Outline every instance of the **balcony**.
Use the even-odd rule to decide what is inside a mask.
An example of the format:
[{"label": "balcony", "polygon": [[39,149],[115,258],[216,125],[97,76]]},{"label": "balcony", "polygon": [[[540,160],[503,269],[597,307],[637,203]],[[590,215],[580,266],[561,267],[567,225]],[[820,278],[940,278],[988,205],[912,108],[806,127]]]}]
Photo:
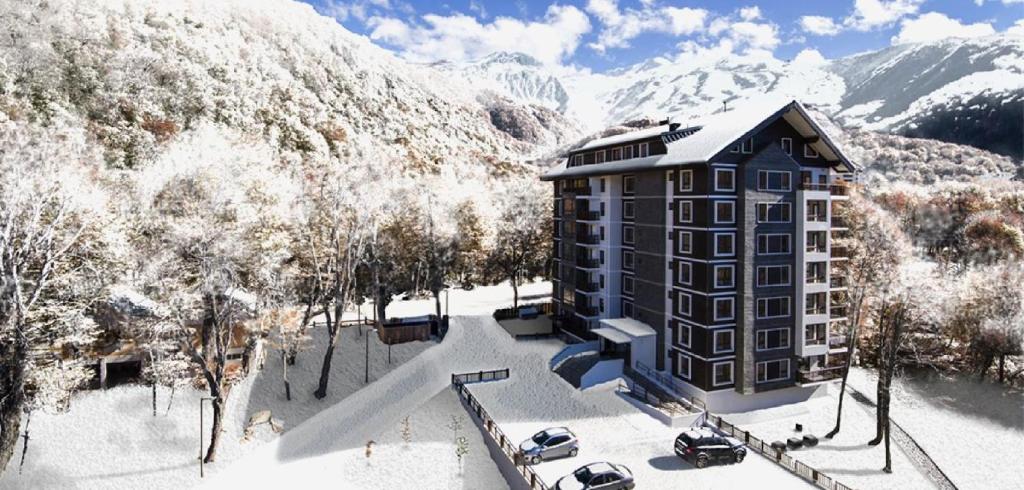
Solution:
[{"label": "balcony", "polygon": [[831,222],[831,229],[845,229],[849,228],[849,224],[847,219],[843,217],[839,216],[833,216]]},{"label": "balcony", "polygon": [[576,282],[576,290],[586,293],[595,293],[600,291],[599,284],[592,282]]},{"label": "balcony", "polygon": [[842,182],[824,183],[800,182],[799,187],[800,190],[811,191],[828,191],[831,196],[846,197],[849,195],[849,189],[848,185]]},{"label": "balcony", "polygon": [[577,268],[592,269],[597,269],[600,265],[598,259],[582,256],[578,256],[575,261]]},{"label": "balcony", "polygon": [[581,233],[576,235],[576,242],[579,244],[592,245],[596,245],[600,243],[600,239],[598,235]]},{"label": "balcony", "polygon": [[581,186],[577,186],[567,187],[565,190],[566,192],[575,194],[577,196],[590,196],[592,191],[590,185],[585,185]]},{"label": "balcony", "polygon": [[845,366],[837,366],[814,369],[801,369],[797,371],[797,382],[801,384],[806,384],[817,383],[837,379],[841,377]]},{"label": "balcony", "polygon": [[838,305],[836,306],[832,306],[829,310],[830,318],[832,319],[847,318],[847,309],[846,305]]},{"label": "balcony", "polygon": [[576,313],[581,316],[588,318],[598,316],[598,308],[591,306],[576,306]]},{"label": "balcony", "polygon": [[849,347],[848,337],[844,334],[839,335],[830,336],[828,340],[829,350],[845,349]]},{"label": "balcony", "polygon": [[578,209],[576,213],[576,219],[579,221],[600,221],[600,216],[599,212],[595,211],[591,211],[583,209]]},{"label": "balcony", "polygon": [[848,248],[843,246],[834,246],[830,248],[830,255],[832,259],[846,259],[850,257],[850,252]]},{"label": "balcony", "polygon": [[844,289],[848,287],[848,279],[846,276],[842,276],[832,275],[830,278],[830,289]]}]

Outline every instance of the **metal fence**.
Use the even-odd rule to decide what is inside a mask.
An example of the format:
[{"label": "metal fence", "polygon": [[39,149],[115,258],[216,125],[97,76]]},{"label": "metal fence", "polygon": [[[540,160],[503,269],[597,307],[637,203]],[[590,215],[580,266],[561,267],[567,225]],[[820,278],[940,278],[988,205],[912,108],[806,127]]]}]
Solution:
[{"label": "metal fence", "polygon": [[784,450],[773,447],[768,443],[758,438],[715,415],[708,414],[706,421],[711,424],[716,426],[722,431],[746,443],[749,448],[773,461],[780,466],[812,483],[821,489],[830,490],[852,490],[852,488],[841,483],[821,472],[789,456]]},{"label": "metal fence", "polygon": [[498,309],[493,313],[493,317],[498,321],[510,319],[519,317],[520,310],[532,307],[537,310],[538,315],[550,315],[553,311],[553,304],[550,302],[543,302],[541,303],[535,303],[521,304],[518,308],[510,307]]},{"label": "metal fence", "polygon": [[494,441],[505,455],[512,463],[518,474],[522,476],[531,490],[548,490],[549,488],[536,473],[519,455],[518,449],[501,430],[498,425],[469,390],[465,383],[505,379],[509,376],[509,368],[500,370],[484,371],[473,373],[452,374],[452,386],[469,408],[472,414],[479,419],[488,436]]}]

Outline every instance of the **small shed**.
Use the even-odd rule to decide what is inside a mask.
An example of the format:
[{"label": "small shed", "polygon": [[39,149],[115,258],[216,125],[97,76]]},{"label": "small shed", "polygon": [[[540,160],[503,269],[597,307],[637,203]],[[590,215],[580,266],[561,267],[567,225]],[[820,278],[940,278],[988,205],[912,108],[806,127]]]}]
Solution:
[{"label": "small shed", "polygon": [[438,320],[436,315],[422,315],[422,316],[399,318],[391,318],[382,323],[381,327],[378,331],[378,336],[382,343],[390,345],[414,341],[426,341],[431,339],[431,332],[437,330]]}]

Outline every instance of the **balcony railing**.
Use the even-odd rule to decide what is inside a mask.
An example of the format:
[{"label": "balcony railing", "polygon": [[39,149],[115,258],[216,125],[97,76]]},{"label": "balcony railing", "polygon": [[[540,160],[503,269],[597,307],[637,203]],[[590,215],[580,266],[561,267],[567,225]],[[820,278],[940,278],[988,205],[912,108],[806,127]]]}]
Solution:
[{"label": "balcony railing", "polygon": [[580,315],[586,317],[593,317],[598,316],[598,308],[591,306],[576,306],[576,312]]},{"label": "balcony railing", "polygon": [[830,336],[828,342],[830,349],[839,349],[848,347],[848,339],[846,335],[842,335]]},{"label": "balcony railing", "polygon": [[850,253],[848,247],[838,246],[833,246],[830,250],[830,254],[832,258],[849,258]]},{"label": "balcony railing", "polygon": [[834,196],[845,196],[849,195],[849,188],[845,183],[837,182],[829,183],[823,183],[801,182],[798,189],[810,191],[827,191]]},{"label": "balcony railing", "polygon": [[846,276],[838,276],[834,275],[830,277],[830,288],[844,288],[848,286],[848,280]]},{"label": "balcony railing", "polygon": [[840,306],[832,306],[829,311],[830,315],[830,318],[834,319],[839,318],[843,318],[847,317],[847,307],[844,305]]},{"label": "balcony railing", "polygon": [[599,284],[592,282],[576,282],[576,289],[588,293],[594,293],[599,291]]},{"label": "balcony railing", "polygon": [[597,245],[600,241],[599,235],[589,234],[577,234],[576,238],[576,242],[580,244]]},{"label": "balcony railing", "polygon": [[833,183],[830,187],[830,194],[834,196],[849,196],[849,186],[844,183],[840,183],[836,182],[838,183]]},{"label": "balcony railing", "polygon": [[797,373],[797,379],[798,383],[812,383],[825,381],[841,378],[845,366],[836,366],[834,367],[830,367],[814,369],[800,369]]},{"label": "balcony railing", "polygon": [[572,193],[578,196],[587,196],[591,195],[591,188],[588,184],[583,186],[576,186],[568,187],[564,190],[569,193]]},{"label": "balcony railing", "polygon": [[599,267],[599,263],[598,259],[587,257],[579,256],[576,260],[576,266],[580,268],[595,269]]},{"label": "balcony railing", "polygon": [[843,217],[839,216],[833,216],[831,220],[831,228],[835,229],[838,228],[849,228],[849,223],[847,219]]},{"label": "balcony railing", "polygon": [[578,210],[576,214],[576,219],[579,221],[597,221],[600,219],[600,215],[598,211]]}]

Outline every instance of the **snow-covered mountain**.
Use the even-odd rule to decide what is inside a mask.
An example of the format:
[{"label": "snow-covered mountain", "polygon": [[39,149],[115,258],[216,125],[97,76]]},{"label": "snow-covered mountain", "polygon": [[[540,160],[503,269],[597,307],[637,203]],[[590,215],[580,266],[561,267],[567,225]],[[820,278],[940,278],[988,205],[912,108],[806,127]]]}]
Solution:
[{"label": "snow-covered mountain", "polygon": [[[199,126],[211,124],[268,142],[280,154],[273,157],[298,163],[372,161],[422,172],[435,172],[444,167],[459,168],[474,175],[502,175],[511,170],[533,171],[520,162],[545,150],[540,143],[560,138],[566,131],[561,114],[520,111],[519,118],[501,128],[492,123],[492,108],[476,99],[474,91],[438,71],[399,60],[393,54],[344,29],[334,19],[320,15],[306,3],[278,0],[170,1],[115,0],[96,2],[85,0],[55,0],[44,2],[0,2],[0,113],[5,118],[82,127],[102,145],[110,166],[135,167],[152,159],[172,139]],[[533,141],[517,137],[517,124],[529,126]]]},{"label": "snow-covered mountain", "polygon": [[[824,110],[845,126],[964,143],[1021,159],[1024,88],[1024,43],[1020,36],[1001,34],[977,39],[950,39],[928,43],[901,45],[830,61],[807,54],[786,62],[767,55],[717,54],[713,52],[683,53],[672,59],[661,57],[605,73],[582,72],[558,74],[526,56],[502,53],[460,67],[446,66],[448,70],[459,70],[463,77],[517,100],[547,105],[582,123],[591,132],[637,118],[686,117],[720,110],[724,104],[738,104],[748,98],[772,94],[795,98]],[[568,100],[547,94],[567,92]]]}]

